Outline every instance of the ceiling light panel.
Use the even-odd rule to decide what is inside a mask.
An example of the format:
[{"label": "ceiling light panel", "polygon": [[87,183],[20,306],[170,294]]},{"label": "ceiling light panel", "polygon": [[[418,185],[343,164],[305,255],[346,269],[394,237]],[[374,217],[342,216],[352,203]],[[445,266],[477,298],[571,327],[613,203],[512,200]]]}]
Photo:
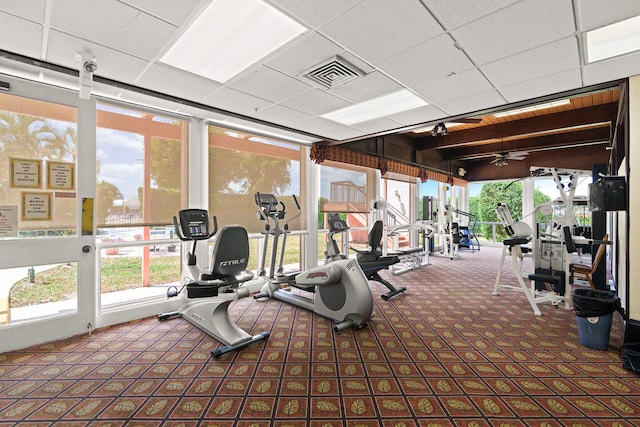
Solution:
[{"label": "ceiling light panel", "polygon": [[211,3],[195,20],[178,40],[161,58],[161,62],[186,71],[223,83],[285,44],[307,30],[305,27],[260,0],[244,0],[241,8],[235,0],[216,0]]},{"label": "ceiling light panel", "polygon": [[621,55],[638,50],[640,50],[640,15],[632,18],[590,31],[586,33],[587,51],[588,62],[593,62]]},{"label": "ceiling light panel", "polygon": [[337,110],[321,115],[320,117],[347,125],[363,122],[423,106],[428,105],[425,100],[404,89],[392,93],[375,98]]},{"label": "ceiling light panel", "polygon": [[550,103],[540,104],[522,108],[507,111],[494,114],[493,116],[497,118],[503,117],[541,110],[561,106],[566,105],[570,103],[570,100],[566,99],[566,100],[555,101]]}]

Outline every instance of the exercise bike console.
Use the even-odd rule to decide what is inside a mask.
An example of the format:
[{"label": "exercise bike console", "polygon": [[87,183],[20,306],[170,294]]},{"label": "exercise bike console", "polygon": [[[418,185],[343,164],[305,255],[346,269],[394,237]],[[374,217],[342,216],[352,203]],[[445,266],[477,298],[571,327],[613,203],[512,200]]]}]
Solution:
[{"label": "exercise bike console", "polygon": [[214,236],[217,231],[217,221],[215,216],[213,217],[214,227],[213,231],[209,233],[209,220],[207,211],[202,209],[187,209],[179,212],[179,220],[174,215],[174,226],[177,234],[180,240],[187,241],[206,240]]}]

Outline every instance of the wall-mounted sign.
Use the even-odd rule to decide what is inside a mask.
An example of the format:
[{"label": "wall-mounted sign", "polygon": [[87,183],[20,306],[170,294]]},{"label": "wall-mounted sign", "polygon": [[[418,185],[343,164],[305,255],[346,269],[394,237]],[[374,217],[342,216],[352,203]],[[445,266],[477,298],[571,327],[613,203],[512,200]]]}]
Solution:
[{"label": "wall-mounted sign", "polygon": [[18,237],[18,206],[0,206],[0,238],[13,237]]},{"label": "wall-mounted sign", "polygon": [[47,188],[57,190],[75,190],[75,163],[63,162],[47,161]]},{"label": "wall-mounted sign", "polygon": [[47,192],[22,192],[21,195],[21,219],[26,221],[31,220],[51,220],[52,194]]},{"label": "wall-mounted sign", "polygon": [[10,183],[11,187],[20,188],[41,188],[42,182],[42,161],[40,160],[16,158],[10,158]]}]

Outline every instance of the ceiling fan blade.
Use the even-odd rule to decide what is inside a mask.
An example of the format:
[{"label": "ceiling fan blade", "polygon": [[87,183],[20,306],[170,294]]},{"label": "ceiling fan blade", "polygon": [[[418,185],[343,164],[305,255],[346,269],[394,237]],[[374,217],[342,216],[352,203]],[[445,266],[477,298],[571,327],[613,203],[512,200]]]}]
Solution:
[{"label": "ceiling fan blade", "polygon": [[515,151],[517,152],[512,152],[507,155],[511,156],[527,156],[529,153],[526,151]]},{"label": "ceiling fan blade", "polygon": [[506,157],[506,159],[511,160],[523,160],[527,157],[523,156],[512,156],[510,155]]},{"label": "ceiling fan blade", "polygon": [[491,164],[496,163],[502,160],[502,158],[501,157],[497,157],[490,162]]}]

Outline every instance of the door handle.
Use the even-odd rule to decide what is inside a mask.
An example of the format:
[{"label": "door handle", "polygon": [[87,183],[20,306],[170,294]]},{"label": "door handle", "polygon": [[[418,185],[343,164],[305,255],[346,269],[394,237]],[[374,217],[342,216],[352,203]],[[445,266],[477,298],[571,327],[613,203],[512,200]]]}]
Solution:
[{"label": "door handle", "polygon": [[91,252],[92,247],[89,245],[84,245],[82,248],[82,252],[84,253],[88,253]]}]

